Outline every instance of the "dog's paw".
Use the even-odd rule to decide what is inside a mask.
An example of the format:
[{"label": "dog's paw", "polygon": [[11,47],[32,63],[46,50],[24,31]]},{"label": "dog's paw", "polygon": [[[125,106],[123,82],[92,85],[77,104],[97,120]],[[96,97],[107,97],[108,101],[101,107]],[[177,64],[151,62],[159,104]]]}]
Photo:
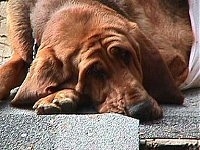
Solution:
[{"label": "dog's paw", "polygon": [[76,111],[77,107],[77,99],[78,97],[74,95],[73,96],[67,93],[61,91],[56,94],[47,96],[47,97],[42,98],[38,101],[37,101],[33,107],[35,110],[37,114],[52,114],[65,113],[69,114],[70,113],[74,113]]},{"label": "dog's paw", "polygon": [[35,103],[35,106],[34,104],[33,109],[35,109],[36,113],[41,115],[44,114],[56,114],[61,113],[61,108],[55,104],[44,98],[41,99]]},{"label": "dog's paw", "polygon": [[76,111],[77,107],[77,103],[79,99],[79,96],[75,91],[71,90],[65,90],[58,92],[55,96],[53,101],[51,102],[56,105],[60,108],[61,108],[61,112],[64,113],[72,113]]},{"label": "dog's paw", "polygon": [[75,112],[77,106],[73,99],[66,97],[64,97],[59,99],[57,98],[53,100],[53,104],[54,104],[60,108],[61,108],[61,112],[64,113],[70,113]]}]

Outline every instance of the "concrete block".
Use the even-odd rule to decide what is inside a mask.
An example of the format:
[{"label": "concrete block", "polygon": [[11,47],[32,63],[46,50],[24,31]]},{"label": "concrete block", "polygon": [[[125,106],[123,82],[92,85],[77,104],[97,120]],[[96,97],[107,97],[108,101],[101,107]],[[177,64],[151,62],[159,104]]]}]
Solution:
[{"label": "concrete block", "polygon": [[139,139],[138,132],[139,121],[135,119],[117,114],[106,114],[84,115],[56,115],[44,116],[21,114],[1,114],[0,117],[0,149],[4,150],[8,150],[17,149],[24,150],[28,149],[33,150],[39,150],[43,149],[54,150],[135,150],[139,149]]}]

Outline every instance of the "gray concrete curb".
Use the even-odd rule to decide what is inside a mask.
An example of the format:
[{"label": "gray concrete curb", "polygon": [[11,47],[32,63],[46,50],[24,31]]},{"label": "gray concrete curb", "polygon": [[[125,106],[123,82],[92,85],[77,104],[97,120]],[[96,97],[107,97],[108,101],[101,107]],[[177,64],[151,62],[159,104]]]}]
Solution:
[{"label": "gray concrete curb", "polygon": [[85,115],[60,115],[40,116],[36,115],[14,114],[0,114],[0,141],[0,150],[14,150],[18,149],[23,150],[29,149],[30,150],[92,150],[139,150],[139,136],[138,131],[139,121],[135,119],[120,115],[116,114],[107,114]]},{"label": "gray concrete curb", "polygon": [[144,140],[140,140],[140,149],[143,150],[143,149],[146,150],[150,149],[153,150],[153,149],[160,150],[165,150],[163,149],[168,150],[199,150],[200,148],[200,140],[196,139],[146,139]]}]

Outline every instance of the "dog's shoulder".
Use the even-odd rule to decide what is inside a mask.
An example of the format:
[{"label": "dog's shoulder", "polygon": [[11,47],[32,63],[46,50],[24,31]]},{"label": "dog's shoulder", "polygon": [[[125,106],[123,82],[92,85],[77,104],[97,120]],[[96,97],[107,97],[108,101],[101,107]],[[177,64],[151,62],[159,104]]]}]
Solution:
[{"label": "dog's shoulder", "polygon": [[37,39],[39,37],[41,37],[41,33],[42,34],[47,22],[48,22],[52,15],[61,8],[63,7],[63,5],[68,1],[66,0],[47,0],[49,1],[43,0],[41,0],[36,2],[34,7],[30,10],[30,17],[31,25],[33,32],[33,37]]},{"label": "dog's shoulder", "polygon": [[136,6],[135,8],[136,5],[137,7],[137,2],[134,0],[96,0],[99,2],[116,11],[123,16],[130,20],[132,20],[132,14],[134,14]]},{"label": "dog's shoulder", "polygon": [[104,5],[114,10],[118,13],[130,20],[132,18],[129,14],[133,14],[133,2],[134,4],[135,0],[47,0],[49,1],[43,0],[39,0],[41,1],[37,1],[33,9],[31,9],[31,16],[30,14],[31,25],[33,30],[33,34],[36,39],[38,35],[40,37],[44,29],[46,24],[53,14],[63,8],[72,7],[76,5],[77,6],[88,4],[91,5]]}]

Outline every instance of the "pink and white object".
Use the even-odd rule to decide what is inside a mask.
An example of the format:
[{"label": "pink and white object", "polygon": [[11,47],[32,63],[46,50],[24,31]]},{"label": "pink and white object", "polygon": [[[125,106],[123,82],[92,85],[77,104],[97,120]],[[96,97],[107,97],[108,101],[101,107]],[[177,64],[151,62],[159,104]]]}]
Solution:
[{"label": "pink and white object", "polygon": [[189,73],[187,78],[183,84],[180,87],[182,90],[190,88],[199,87],[200,87],[200,42],[199,44],[200,36],[200,22],[199,18],[200,14],[200,1],[198,0],[188,0],[190,9],[189,11],[191,22],[193,32],[195,40],[194,41],[192,46],[191,51],[189,62]]}]

